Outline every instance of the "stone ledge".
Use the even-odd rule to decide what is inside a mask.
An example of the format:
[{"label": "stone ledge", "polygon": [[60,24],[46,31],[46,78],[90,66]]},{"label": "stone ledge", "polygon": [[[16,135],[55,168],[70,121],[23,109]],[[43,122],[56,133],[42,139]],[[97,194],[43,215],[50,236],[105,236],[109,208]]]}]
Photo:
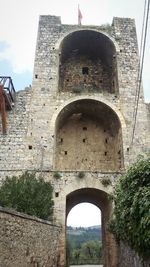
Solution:
[{"label": "stone ledge", "polygon": [[30,215],[23,213],[21,213],[17,211],[7,208],[1,207],[0,205],[0,212],[3,213],[9,214],[13,216],[19,217],[25,219],[33,221],[40,223],[49,225],[54,227],[61,228],[60,226],[52,224],[50,221],[44,220]]}]

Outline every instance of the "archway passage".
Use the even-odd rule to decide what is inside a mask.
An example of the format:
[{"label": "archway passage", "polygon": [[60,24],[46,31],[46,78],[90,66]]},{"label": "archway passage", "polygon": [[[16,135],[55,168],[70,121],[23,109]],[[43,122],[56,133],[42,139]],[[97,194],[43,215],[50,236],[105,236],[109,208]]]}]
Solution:
[{"label": "archway passage", "polygon": [[103,261],[104,267],[116,267],[117,265],[117,257],[116,244],[112,234],[108,231],[107,226],[112,210],[112,205],[107,193],[101,190],[93,188],[83,188],[74,191],[67,195],[66,200],[66,219],[68,215],[68,214],[72,208],[76,205],[80,203],[87,202],[91,203],[95,205],[101,210],[102,218],[102,234],[103,254]]},{"label": "archway passage", "polygon": [[122,140],[121,127],[120,122],[115,112],[109,107],[105,104],[95,100],[91,100],[85,99],[81,100],[75,101],[66,106],[60,113],[57,119],[56,126],[56,139],[55,168],[59,170],[76,170],[99,171],[117,171],[121,168],[123,164],[122,149]]},{"label": "archway passage", "polygon": [[66,234],[67,238],[66,251],[66,261],[69,266],[76,265],[87,265],[85,264],[96,265],[103,264],[102,259],[102,245],[101,222],[101,213],[100,209],[96,206],[90,203],[81,203],[73,207],[69,213],[67,217],[67,229]]},{"label": "archway passage", "polygon": [[113,43],[107,36],[102,33],[96,31],[90,30],[79,30],[81,31],[76,31],[66,36],[62,42],[60,49],[60,57],[59,80],[59,90],[68,92],[67,91],[76,93],[87,92],[102,92],[113,93],[117,94],[118,92],[117,62],[116,55],[116,51],[115,47]]}]

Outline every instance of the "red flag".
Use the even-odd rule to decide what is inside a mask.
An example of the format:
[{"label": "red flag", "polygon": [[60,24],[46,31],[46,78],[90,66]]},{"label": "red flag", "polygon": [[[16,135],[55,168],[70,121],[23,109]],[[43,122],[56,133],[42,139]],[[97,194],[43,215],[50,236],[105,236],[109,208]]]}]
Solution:
[{"label": "red flag", "polygon": [[78,7],[78,25],[81,25],[82,15],[81,10],[80,12],[79,4]]}]

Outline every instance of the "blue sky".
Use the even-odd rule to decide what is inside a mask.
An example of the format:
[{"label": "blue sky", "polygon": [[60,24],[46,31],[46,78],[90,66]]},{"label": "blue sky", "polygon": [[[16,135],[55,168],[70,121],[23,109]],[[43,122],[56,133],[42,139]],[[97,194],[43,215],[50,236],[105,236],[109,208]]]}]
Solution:
[{"label": "blue sky", "polygon": [[0,41],[0,55],[1,53],[0,62],[0,76],[11,76],[13,80],[14,84],[15,85],[17,90],[22,90],[28,85],[32,83],[32,71],[27,69],[20,72],[15,71],[15,70],[13,67],[11,60],[11,58],[3,56],[2,57],[3,51],[5,54],[5,51],[9,50],[9,43],[8,45],[7,41]]},{"label": "blue sky", "polygon": [[[134,18],[136,23],[138,40],[140,44],[140,40],[144,5],[144,0],[0,0],[1,11],[0,20],[0,76],[3,75],[11,76],[13,80],[16,90],[21,90],[32,83],[32,77],[37,34],[39,15],[56,15],[61,16],[62,23],[67,24],[77,24],[77,7],[79,3],[83,18],[82,23],[85,25],[98,25],[107,23],[111,24],[114,16],[121,17],[127,17]],[[82,210],[79,216],[79,207],[75,207],[72,211],[76,215],[70,215],[69,224],[78,226],[82,223],[77,219],[83,215],[83,221],[82,225],[87,226],[99,224],[99,211],[97,208],[93,210],[92,206],[88,206],[82,205]],[[150,22],[149,20],[148,32],[144,65],[143,76],[144,93],[146,102],[150,102],[150,26]],[[91,223],[90,219],[91,217],[95,219]]]}]

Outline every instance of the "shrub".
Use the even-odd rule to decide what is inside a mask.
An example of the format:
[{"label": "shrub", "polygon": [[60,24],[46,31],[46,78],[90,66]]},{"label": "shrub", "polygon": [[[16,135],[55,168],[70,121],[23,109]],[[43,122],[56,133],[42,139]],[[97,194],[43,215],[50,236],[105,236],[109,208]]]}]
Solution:
[{"label": "shrub", "polygon": [[57,179],[60,179],[61,177],[60,173],[56,171],[56,172],[53,173],[53,177]]},{"label": "shrub", "polygon": [[31,215],[39,217],[39,218],[48,220],[52,219],[53,209],[52,191],[53,191],[52,187],[50,183],[51,182],[45,182],[43,178],[37,178],[36,179],[35,174],[31,174],[27,172],[25,172],[25,173],[18,177],[14,176],[12,178],[8,177],[6,177],[5,181],[4,179],[0,188],[0,205],[5,207],[12,208],[20,212],[23,212],[28,214]]},{"label": "shrub", "polygon": [[80,178],[83,178],[85,175],[86,174],[82,171],[81,170],[78,174],[79,179]]},{"label": "shrub", "polygon": [[106,187],[110,185],[111,185],[111,180],[107,178],[103,179],[102,179],[101,183]]},{"label": "shrub", "polygon": [[150,158],[146,159],[143,159],[139,161],[131,167],[128,171],[125,176],[121,177],[115,187],[113,198],[115,206],[113,219],[110,222],[109,227],[111,231],[115,234],[118,240],[125,242],[141,256],[145,259],[149,257],[150,237]]}]

